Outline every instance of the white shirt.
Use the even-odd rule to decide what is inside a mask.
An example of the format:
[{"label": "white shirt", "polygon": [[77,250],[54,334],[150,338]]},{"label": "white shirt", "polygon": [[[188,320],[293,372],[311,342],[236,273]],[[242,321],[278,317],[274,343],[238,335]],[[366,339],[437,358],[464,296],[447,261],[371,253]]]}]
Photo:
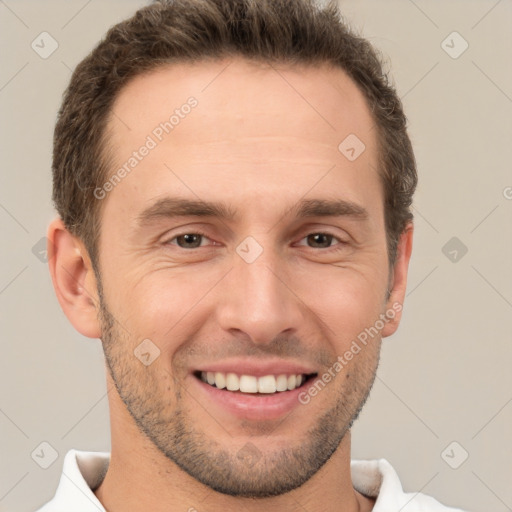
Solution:
[{"label": "white shirt", "polygon": [[[93,492],[100,484],[110,462],[110,452],[92,452],[80,451],[72,449],[67,452],[64,461],[62,475],[54,498],[35,512],[106,512],[104,508]],[[353,487],[361,493],[372,498],[377,498],[372,512],[463,512],[462,510],[444,506],[433,498],[420,493],[404,493],[398,475],[388,461],[384,459],[366,461],[362,460],[351,460],[351,468]]]}]

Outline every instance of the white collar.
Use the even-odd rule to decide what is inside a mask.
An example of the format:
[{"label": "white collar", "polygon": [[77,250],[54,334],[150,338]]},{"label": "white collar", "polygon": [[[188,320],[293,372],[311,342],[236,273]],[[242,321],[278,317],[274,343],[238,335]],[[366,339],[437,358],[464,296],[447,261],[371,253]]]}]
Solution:
[{"label": "white collar", "polygon": [[[54,498],[36,512],[70,512],[70,505],[73,511],[88,512],[105,512],[104,508],[92,491],[97,488],[105,476],[110,460],[110,452],[91,452],[72,449],[67,452],[64,459],[62,475]],[[397,474],[389,462],[383,458],[378,460],[351,460],[352,481],[354,488],[361,493],[376,500],[373,512],[463,512],[462,510],[446,507],[430,497],[420,493],[404,493]]]}]

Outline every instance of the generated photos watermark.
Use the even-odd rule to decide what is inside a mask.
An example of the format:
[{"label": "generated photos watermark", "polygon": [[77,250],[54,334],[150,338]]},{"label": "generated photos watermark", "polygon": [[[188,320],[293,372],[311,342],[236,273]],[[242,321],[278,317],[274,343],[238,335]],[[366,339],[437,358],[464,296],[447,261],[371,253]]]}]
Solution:
[{"label": "generated photos watermark", "polygon": [[136,150],[132,154],[115,173],[113,173],[107,181],[100,187],[96,187],[94,191],[94,197],[99,200],[103,199],[147,156],[149,155],[152,150],[156,148],[171,131],[175,129],[198,104],[198,100],[194,97],[189,97],[186,102],[174,110],[167,120],[158,124],[146,138],[144,143]]},{"label": "generated photos watermark", "polygon": [[378,320],[376,320],[372,326],[366,328],[357,335],[357,339],[353,340],[349,349],[345,351],[343,355],[339,355],[334,363],[306,389],[300,392],[298,396],[299,402],[304,405],[310,403],[311,399],[324,389],[327,384],[332,381],[353,358],[362,351],[362,346],[365,346],[382,331],[387,322],[394,319],[397,313],[402,312],[403,306],[400,302],[395,302],[385,313],[381,313]]}]

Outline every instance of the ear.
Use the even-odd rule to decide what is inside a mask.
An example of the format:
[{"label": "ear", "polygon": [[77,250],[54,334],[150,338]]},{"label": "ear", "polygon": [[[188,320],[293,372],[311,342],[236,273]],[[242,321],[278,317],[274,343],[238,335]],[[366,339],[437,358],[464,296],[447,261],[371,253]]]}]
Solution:
[{"label": "ear", "polygon": [[85,336],[91,338],[99,338],[101,334],[100,324],[98,320],[99,304],[99,299],[96,280],[88,252],[82,242],[68,231],[60,218],[56,218],[49,226],[47,234],[48,242],[48,260],[50,273],[57,298],[63,311],[76,330]]},{"label": "ear", "polygon": [[390,281],[389,288],[391,292],[386,304],[386,308],[388,320],[381,332],[383,338],[392,335],[397,329],[400,322],[405,296],[409,263],[412,251],[413,239],[413,225],[411,221],[401,234],[397,248],[397,254]]}]

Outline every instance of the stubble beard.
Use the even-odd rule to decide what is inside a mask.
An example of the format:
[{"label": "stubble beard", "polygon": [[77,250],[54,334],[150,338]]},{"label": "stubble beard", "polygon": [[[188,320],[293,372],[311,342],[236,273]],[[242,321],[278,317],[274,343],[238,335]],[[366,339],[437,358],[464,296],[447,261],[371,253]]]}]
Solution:
[{"label": "stubble beard", "polygon": [[[227,447],[208,435],[208,425],[198,425],[188,416],[183,398],[199,407],[177,379],[157,365],[144,366],[132,353],[137,344],[117,323],[105,301],[99,284],[101,336],[107,366],[120,398],[139,429],[163,455],[196,480],[216,491],[230,496],[248,498],[263,498],[281,495],[301,486],[322,468],[336,450],[364,406],[373,384],[379,360],[379,350],[374,351],[370,357],[351,368],[347,386],[332,407],[326,410],[294,445],[268,453],[264,453],[265,437],[272,434],[267,433],[259,439],[254,435],[251,449],[253,456],[248,458],[239,456],[245,448],[236,445],[236,438]],[[289,422],[292,429],[298,420],[293,420]]]}]

